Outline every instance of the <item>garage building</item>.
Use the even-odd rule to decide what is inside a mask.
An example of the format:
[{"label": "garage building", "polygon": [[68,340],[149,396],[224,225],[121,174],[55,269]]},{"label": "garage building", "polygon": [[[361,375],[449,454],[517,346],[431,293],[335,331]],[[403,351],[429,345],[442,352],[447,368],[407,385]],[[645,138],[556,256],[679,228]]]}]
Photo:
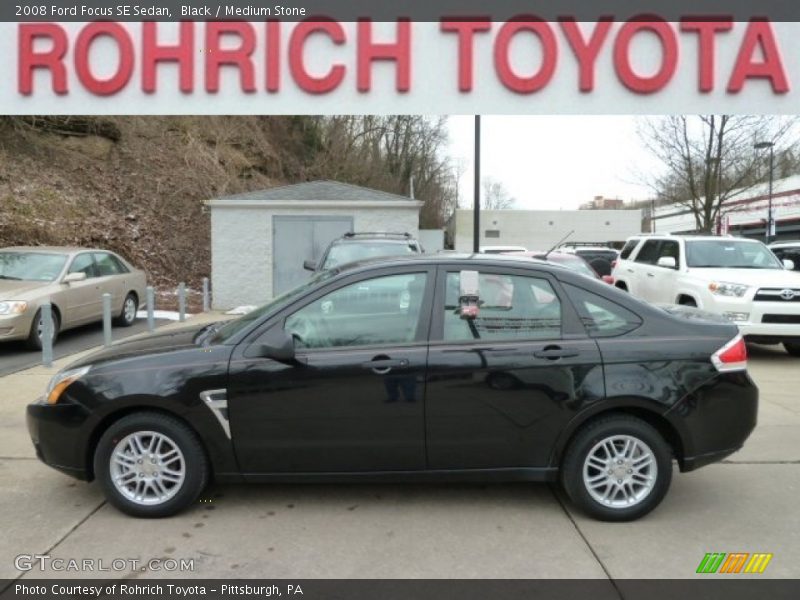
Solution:
[{"label": "garage building", "polygon": [[418,236],[420,202],[408,197],[334,181],[313,181],[213,199],[207,202],[211,217],[211,245],[213,305],[214,309],[225,309],[243,305],[258,305],[306,280],[310,274],[302,268],[304,260],[317,260],[331,241],[347,232],[406,232]]}]

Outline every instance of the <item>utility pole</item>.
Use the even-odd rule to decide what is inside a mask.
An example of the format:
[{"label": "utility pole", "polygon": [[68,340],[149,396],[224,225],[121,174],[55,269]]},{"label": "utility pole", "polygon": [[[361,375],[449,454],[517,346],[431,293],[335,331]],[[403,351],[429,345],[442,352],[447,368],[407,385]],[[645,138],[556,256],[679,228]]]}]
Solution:
[{"label": "utility pole", "polygon": [[766,227],[765,240],[767,244],[770,242],[773,234],[774,223],[773,208],[773,188],[774,166],[774,142],[759,142],[754,145],[754,148],[758,150],[769,148],[770,153],[769,160],[769,182],[767,223]]}]

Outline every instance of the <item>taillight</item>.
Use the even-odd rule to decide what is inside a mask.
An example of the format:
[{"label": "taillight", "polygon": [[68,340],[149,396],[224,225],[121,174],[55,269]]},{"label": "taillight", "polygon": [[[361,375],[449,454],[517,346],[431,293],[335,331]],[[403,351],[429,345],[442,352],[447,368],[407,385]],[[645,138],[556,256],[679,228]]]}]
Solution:
[{"label": "taillight", "polygon": [[711,360],[718,371],[723,372],[746,370],[747,366],[747,350],[743,336],[739,334],[729,342],[712,355]]}]

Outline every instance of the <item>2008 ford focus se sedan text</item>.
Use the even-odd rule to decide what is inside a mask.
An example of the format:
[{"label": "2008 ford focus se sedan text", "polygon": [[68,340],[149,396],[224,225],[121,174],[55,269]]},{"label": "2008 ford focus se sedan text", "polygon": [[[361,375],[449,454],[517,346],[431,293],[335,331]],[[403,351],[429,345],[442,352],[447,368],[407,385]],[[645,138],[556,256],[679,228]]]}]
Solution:
[{"label": "2008 ford focus se sedan text", "polygon": [[573,502],[596,518],[619,521],[635,519],[655,508],[667,493],[675,460],[683,472],[720,460],[740,448],[756,424],[758,391],[746,372],[747,351],[735,325],[707,320],[695,309],[665,310],[642,302],[603,283],[549,263],[499,256],[424,255],[355,264],[327,272],[237,320],[154,335],[116,344],[74,364],[54,377],[44,397],[28,407],[28,426],[39,457],[49,465],[84,480],[98,479],[111,503],[133,516],[168,516],[192,504],[212,478],[218,482],[369,481],[560,481]]}]

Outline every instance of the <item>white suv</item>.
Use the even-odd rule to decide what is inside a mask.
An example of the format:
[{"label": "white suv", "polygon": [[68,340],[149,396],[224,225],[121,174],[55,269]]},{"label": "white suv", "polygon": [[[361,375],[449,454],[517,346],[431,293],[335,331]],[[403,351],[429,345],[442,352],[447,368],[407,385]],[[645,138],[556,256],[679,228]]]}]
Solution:
[{"label": "white suv", "polygon": [[623,248],[612,274],[616,286],[650,302],[694,306],[723,316],[736,323],[748,341],[771,344],[782,343],[790,354],[800,357],[800,272],[794,272],[792,260],[781,261],[760,241],[730,237],[654,235],[631,237]]}]

